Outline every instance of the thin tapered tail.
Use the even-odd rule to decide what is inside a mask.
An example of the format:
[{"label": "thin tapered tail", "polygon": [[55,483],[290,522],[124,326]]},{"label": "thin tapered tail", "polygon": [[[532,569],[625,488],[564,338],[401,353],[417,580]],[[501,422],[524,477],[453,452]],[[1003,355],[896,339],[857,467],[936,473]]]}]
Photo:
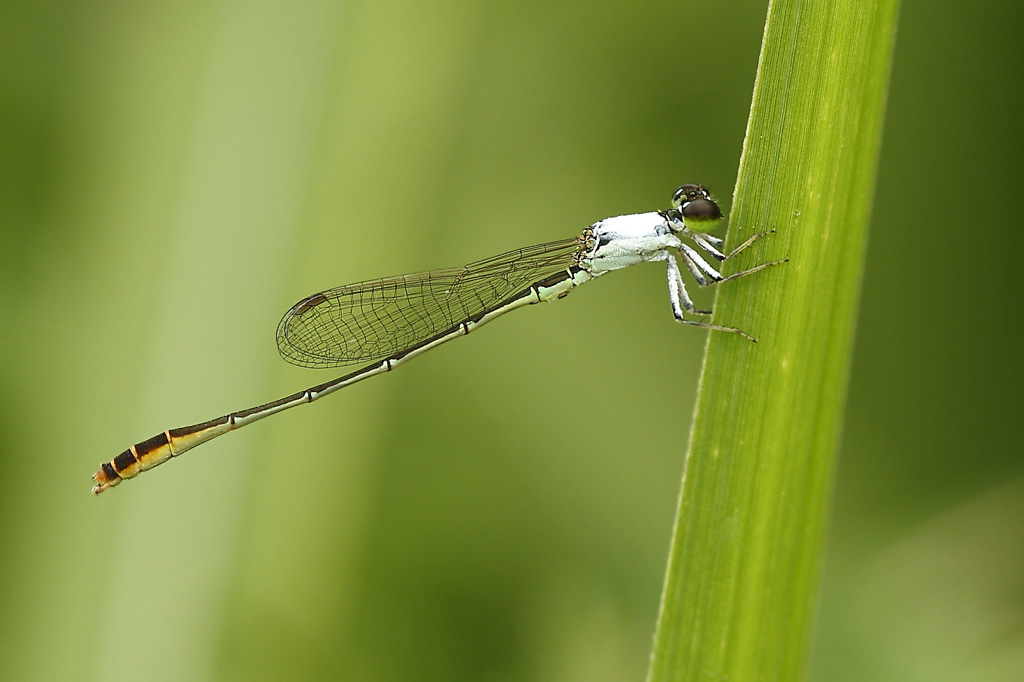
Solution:
[{"label": "thin tapered tail", "polygon": [[292,406],[309,402],[318,395],[316,387],[273,402],[195,425],[167,430],[132,446],[108,462],[104,462],[92,478],[96,482],[91,492],[98,494],[111,487],[118,485],[122,480],[131,478],[220,435]]},{"label": "thin tapered tail", "polygon": [[590,279],[591,275],[576,266],[550,276],[509,297],[502,304],[478,317],[467,319],[388,358],[363,367],[343,376],[269,403],[226,415],[200,424],[167,430],[132,446],[108,462],[104,462],[92,478],[95,483],[91,492],[98,494],[119,484],[122,480],[131,478],[216,437],[286,409],[311,402],[323,396],[367,378],[390,371],[410,359],[445,342],[466,334],[493,319],[521,306],[564,297],[575,286]]},{"label": "thin tapered tail", "polygon": [[237,427],[230,415],[196,425],[167,430],[148,439],[133,445],[108,462],[104,462],[101,467],[92,477],[95,482],[92,492],[98,494],[109,488],[117,485],[124,479],[131,478],[168,460],[198,445]]},{"label": "thin tapered tail", "polygon": [[380,363],[375,363],[330,381],[269,403],[226,415],[200,424],[167,430],[132,446],[108,462],[104,462],[92,478],[95,483],[91,492],[98,494],[119,484],[122,480],[131,478],[216,437],[286,409],[311,402],[322,396],[361,380],[390,370],[397,363],[391,359]]}]

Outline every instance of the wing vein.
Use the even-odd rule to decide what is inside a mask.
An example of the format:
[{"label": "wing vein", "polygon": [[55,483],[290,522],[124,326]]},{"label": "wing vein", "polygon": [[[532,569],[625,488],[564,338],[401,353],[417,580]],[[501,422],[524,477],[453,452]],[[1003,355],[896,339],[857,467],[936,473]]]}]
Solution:
[{"label": "wing vein", "polygon": [[312,368],[326,368],[387,359],[454,330],[463,322],[477,319],[510,300],[536,282],[579,264],[586,246],[584,239],[574,238],[514,250],[456,268],[440,269],[359,282],[316,293],[296,303],[285,315],[278,326],[277,340],[280,353],[289,363]]}]

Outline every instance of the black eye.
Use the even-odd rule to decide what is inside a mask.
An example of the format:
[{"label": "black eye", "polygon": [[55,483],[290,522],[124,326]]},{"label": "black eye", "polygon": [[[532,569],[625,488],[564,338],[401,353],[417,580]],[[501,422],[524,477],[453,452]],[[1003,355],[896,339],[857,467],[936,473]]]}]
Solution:
[{"label": "black eye", "polygon": [[684,221],[717,221],[721,219],[722,215],[716,203],[709,199],[703,198],[699,198],[688,202],[684,202],[680,208]]}]

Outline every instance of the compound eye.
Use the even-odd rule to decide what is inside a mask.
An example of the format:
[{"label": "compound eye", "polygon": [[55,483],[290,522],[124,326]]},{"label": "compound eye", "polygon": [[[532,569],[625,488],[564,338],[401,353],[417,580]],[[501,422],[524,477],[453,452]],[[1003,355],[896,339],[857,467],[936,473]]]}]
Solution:
[{"label": "compound eye", "polygon": [[707,198],[702,197],[683,203],[680,208],[685,223],[695,222],[699,223],[708,221],[715,222],[722,219],[722,215],[719,208],[715,202]]},{"label": "compound eye", "polygon": [[683,205],[698,198],[707,198],[707,192],[702,186],[694,184],[685,184],[678,188],[673,195],[672,200],[672,207],[678,209]]}]

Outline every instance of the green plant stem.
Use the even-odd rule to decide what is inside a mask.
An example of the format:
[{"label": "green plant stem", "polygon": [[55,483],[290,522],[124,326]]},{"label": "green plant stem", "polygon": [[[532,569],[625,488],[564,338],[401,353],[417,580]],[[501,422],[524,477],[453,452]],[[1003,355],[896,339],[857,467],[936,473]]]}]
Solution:
[{"label": "green plant stem", "polygon": [[776,229],[730,265],[733,272],[759,262],[789,257],[790,262],[722,286],[716,302],[714,323],[741,328],[759,339],[755,345],[734,334],[711,333],[705,358],[649,677],[650,682],[674,680],[794,680],[804,676],[812,630],[837,445],[839,437],[899,0],[775,0],[770,3],[727,242],[734,246],[756,231]]}]

